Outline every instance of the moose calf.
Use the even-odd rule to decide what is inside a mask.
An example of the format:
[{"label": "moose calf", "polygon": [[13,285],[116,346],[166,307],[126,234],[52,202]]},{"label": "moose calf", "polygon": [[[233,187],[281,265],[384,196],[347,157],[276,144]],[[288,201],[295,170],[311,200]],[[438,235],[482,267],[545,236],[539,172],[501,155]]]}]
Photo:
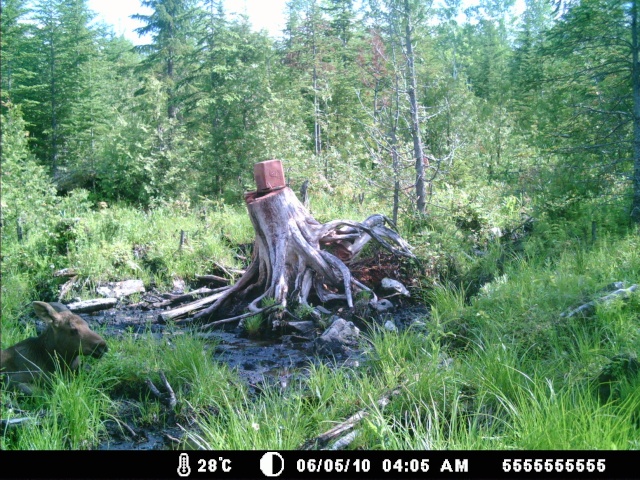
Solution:
[{"label": "moose calf", "polygon": [[74,370],[78,368],[80,361],[79,355],[90,355],[97,358],[101,357],[108,349],[106,342],[101,336],[91,330],[87,322],[70,311],[65,305],[58,303],[48,303],[36,301],[32,303],[37,316],[47,323],[47,329],[37,337],[28,338],[5,350],[0,350],[0,372],[6,379],[8,385],[16,388],[29,395],[33,393],[33,386],[41,377],[54,372],[57,364],[64,368]]}]

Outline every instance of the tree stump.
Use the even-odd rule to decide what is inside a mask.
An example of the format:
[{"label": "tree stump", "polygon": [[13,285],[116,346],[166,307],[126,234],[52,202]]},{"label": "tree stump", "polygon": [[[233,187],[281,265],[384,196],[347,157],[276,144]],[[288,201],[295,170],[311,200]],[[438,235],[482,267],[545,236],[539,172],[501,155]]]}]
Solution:
[{"label": "tree stump", "polygon": [[[322,303],[332,300],[343,300],[352,309],[354,293],[363,290],[374,292],[353,278],[347,265],[371,239],[396,255],[413,258],[409,245],[393,230],[384,226],[389,220],[381,215],[373,215],[361,223],[348,220],[335,220],[322,224],[316,221],[288,186],[277,186],[245,194],[245,202],[256,234],[251,265],[237,283],[221,294],[213,304],[194,316],[194,320],[205,320],[239,312],[245,308],[254,313],[259,313],[268,308],[273,311],[273,303],[285,307],[291,303],[309,306],[309,297],[313,292]],[[272,299],[266,304],[261,303],[267,298]]]}]

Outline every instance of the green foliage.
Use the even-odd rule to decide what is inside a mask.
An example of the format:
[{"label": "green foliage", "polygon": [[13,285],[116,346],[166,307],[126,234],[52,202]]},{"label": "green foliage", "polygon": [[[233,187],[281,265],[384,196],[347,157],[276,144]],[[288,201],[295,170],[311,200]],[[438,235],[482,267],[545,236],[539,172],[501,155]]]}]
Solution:
[{"label": "green foliage", "polygon": [[29,62],[28,53],[31,48],[30,38],[31,27],[24,20],[29,11],[27,0],[1,0],[2,16],[0,20],[1,35],[0,44],[2,60],[0,67],[1,80],[0,87],[0,111],[3,115],[11,105],[12,98],[23,82],[27,81],[31,74],[28,67]]},{"label": "green foliage", "polygon": [[[0,438],[0,444],[3,449],[36,450],[74,450],[95,448],[105,432],[105,422],[113,412],[114,404],[107,392],[114,381],[102,369],[80,370],[77,374],[68,374],[57,371],[44,386],[42,394],[29,398],[18,399],[16,394],[5,392],[3,398],[12,396],[11,404],[29,407],[31,420],[24,425],[17,436],[5,431]],[[3,401],[2,419],[23,416],[6,408]],[[36,415],[39,410],[43,415]]]},{"label": "green foliage", "polygon": [[41,300],[52,299],[54,281],[51,276],[51,269],[64,262],[68,252],[75,247],[77,236],[77,216],[86,214],[88,210],[87,191],[77,190],[67,197],[56,197],[55,189],[47,179],[43,168],[37,165],[26,148],[26,135],[23,122],[17,109],[12,109],[2,118],[3,128],[2,207],[3,273],[11,275],[29,274],[32,287],[42,295]]},{"label": "green foliage", "polygon": [[[214,213],[203,216],[190,207],[188,202],[177,201],[168,203],[162,202],[147,212],[141,224],[139,215],[135,210],[117,205],[92,213],[83,220],[78,241],[78,247],[69,259],[69,263],[93,281],[110,280],[135,276],[147,282],[170,285],[174,276],[185,278],[208,272],[212,260],[231,266],[237,266],[231,252],[222,241],[222,235],[228,236],[238,243],[246,243],[250,237],[251,228],[248,219],[233,208],[224,207],[220,213]],[[186,242],[181,250],[179,246],[181,231],[186,232]]]},{"label": "green foliage", "polygon": [[371,379],[363,378],[348,369],[335,371],[325,366],[310,367],[308,380],[294,383],[284,393],[278,386],[267,386],[258,398],[243,397],[241,405],[230,399],[225,398],[215,403],[216,415],[203,415],[198,422],[201,432],[192,432],[188,433],[189,441],[201,448],[211,448],[215,445],[225,449],[262,449],[272,444],[284,449],[294,449],[300,447],[306,440],[327,430],[330,426],[326,421],[331,418],[342,418],[353,411],[353,407],[367,403],[371,400],[362,401],[362,395],[370,394],[374,395],[380,384]]},{"label": "green foliage", "polygon": [[[179,416],[198,419],[187,444],[208,448],[295,448],[363,408],[368,413],[351,448],[486,448],[545,449],[638,448],[638,380],[633,362],[639,347],[638,295],[599,306],[591,318],[564,318],[560,314],[602,295],[602,287],[614,281],[637,283],[640,264],[638,237],[629,231],[629,195],[633,161],[632,31],[635,2],[571,1],[555,17],[548,2],[527,0],[522,15],[515,16],[514,1],[483,2],[463,12],[455,0],[429,10],[420,2],[389,1],[366,1],[358,12],[350,0],[290,2],[284,37],[277,42],[253,31],[245,19],[228,19],[219,1],[148,0],[141,32],[151,34],[150,44],[138,48],[104,28],[94,26],[85,0],[2,0],[2,105],[2,340],[4,348],[35,332],[35,325],[22,322],[33,300],[56,300],[61,282],[51,274],[62,267],[79,271],[79,283],[67,296],[89,296],[98,282],[136,278],[164,290],[178,277],[188,282],[217,265],[242,268],[230,245],[251,243],[254,233],[240,196],[253,187],[251,173],[254,162],[281,157],[292,189],[309,179],[310,211],[321,222],[339,218],[361,220],[374,213],[397,214],[398,226],[419,257],[412,297],[432,307],[423,327],[394,333],[374,329],[363,368],[355,370],[314,366],[287,388],[267,387],[260,396],[251,396],[234,373],[210,360],[209,345],[185,332],[156,339],[150,333],[110,339],[110,354],[70,379],[57,374],[43,396],[28,399],[3,391],[2,418],[17,416],[10,404],[45,416],[16,433],[2,432],[0,448],[78,449],[95,447],[116,407],[109,398],[123,394],[145,403],[140,414],[144,422],[162,416],[159,403],[149,399],[145,381],[164,371],[179,397]],[[429,196],[425,213],[415,212],[415,162],[406,66],[406,21],[413,14],[416,90]],[[385,395],[391,400],[383,409],[378,400]]]},{"label": "green foliage", "polygon": [[[228,398],[223,393],[223,398],[212,404],[216,410],[216,414],[204,415],[198,422],[201,432],[188,432],[189,443],[203,449],[219,448],[228,449],[265,449],[271,446],[283,449],[293,449],[300,445],[305,440],[304,433],[305,418],[301,411],[301,406],[299,402],[287,402],[282,400],[274,389],[268,389],[264,394],[265,398],[250,408],[238,409],[238,403]],[[250,406],[249,399],[245,397],[244,404]]]},{"label": "green foliage", "polygon": [[634,448],[639,438],[633,412],[637,411],[640,401],[637,390],[630,395],[622,405],[606,404],[602,406],[590,390],[578,387],[571,388],[563,387],[556,391],[552,385],[541,382],[531,383],[518,388],[514,400],[507,399],[498,394],[498,398],[510,412],[512,420],[504,438],[506,445],[514,445],[527,450],[552,450],[575,449],[596,450],[629,449]]},{"label": "green foliage", "polygon": [[[601,365],[603,356],[613,356],[622,351],[637,348],[638,338],[633,326],[636,317],[631,306],[618,303],[601,307],[593,320],[561,318],[560,314],[580,304],[603,295],[598,293],[599,289],[617,279],[636,275],[627,269],[636,268],[637,260],[634,253],[629,264],[629,248],[633,249],[636,240],[619,242],[614,250],[605,242],[587,256],[574,249],[568,249],[555,264],[543,264],[522,260],[508,265],[504,274],[484,286],[468,307],[459,302],[442,302],[450,297],[442,293],[437,299],[438,308],[433,313],[446,337],[454,337],[452,345],[468,347],[474,343],[488,359],[487,352],[499,349],[501,355],[509,354],[514,369],[548,368],[572,371],[579,378],[587,379],[594,376],[594,369]],[[491,383],[500,377],[490,375]],[[489,371],[489,366],[483,366],[482,371]]]},{"label": "green foliage", "polygon": [[[110,389],[116,395],[143,399],[149,394],[145,379],[149,378],[160,388],[161,383],[159,374],[162,370],[168,381],[173,387],[181,409],[178,413],[187,414],[193,409],[200,409],[224,397],[235,398],[232,391],[226,391],[218,386],[235,382],[231,371],[225,366],[217,364],[210,359],[209,348],[214,348],[215,344],[208,344],[190,335],[178,334],[158,340],[150,332],[139,335],[128,331],[121,339],[110,342],[110,353],[98,362],[94,368],[113,380]],[[242,390],[238,385],[236,395],[241,395]]]},{"label": "green foliage", "polygon": [[243,326],[246,333],[250,338],[258,337],[261,333],[266,323],[262,315],[258,314],[244,319]]},{"label": "green foliage", "polygon": [[55,190],[47,178],[44,168],[37,165],[33,156],[28,149],[27,144],[29,134],[27,130],[19,108],[15,106],[2,115],[2,202],[3,242],[16,241],[19,226],[24,237],[28,236],[28,230],[34,226],[46,224],[49,216],[53,213],[56,202]]}]

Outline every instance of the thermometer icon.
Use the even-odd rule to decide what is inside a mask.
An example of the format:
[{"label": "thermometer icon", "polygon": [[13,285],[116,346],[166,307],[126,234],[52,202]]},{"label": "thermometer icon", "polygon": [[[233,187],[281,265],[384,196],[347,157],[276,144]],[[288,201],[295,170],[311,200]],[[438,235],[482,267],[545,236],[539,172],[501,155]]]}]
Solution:
[{"label": "thermometer icon", "polygon": [[186,477],[190,475],[191,471],[191,469],[189,465],[189,457],[187,453],[181,453],[179,457],[179,465],[177,471],[178,475],[182,477]]}]

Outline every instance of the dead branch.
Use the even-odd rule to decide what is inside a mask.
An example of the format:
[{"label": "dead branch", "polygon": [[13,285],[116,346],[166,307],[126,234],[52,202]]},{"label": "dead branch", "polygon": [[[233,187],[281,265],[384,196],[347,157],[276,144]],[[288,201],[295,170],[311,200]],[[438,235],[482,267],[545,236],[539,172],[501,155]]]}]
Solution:
[{"label": "dead branch", "polygon": [[33,417],[19,417],[21,418],[4,419],[0,419],[0,430],[4,430],[8,428],[18,427],[26,423],[34,422],[37,424],[39,423],[38,419]]},{"label": "dead branch", "polygon": [[54,277],[74,277],[78,275],[77,271],[75,269],[69,268],[63,268],[63,269],[55,271],[53,274]]},{"label": "dead branch", "polygon": [[118,302],[118,298],[105,298],[101,299],[94,299],[71,303],[66,306],[74,313],[88,313],[92,312],[111,308],[115,306]]},{"label": "dead branch", "polygon": [[638,285],[635,284],[626,289],[622,288],[598,299],[587,303],[567,312],[562,313],[561,317],[565,318],[580,317],[589,317],[594,315],[599,304],[606,304],[618,298],[625,299],[629,298],[630,295],[638,289]]},{"label": "dead branch", "polygon": [[175,309],[163,312],[159,315],[159,319],[166,321],[185,316],[190,313],[201,309],[217,300],[225,294],[231,287],[225,287],[218,290],[216,294],[200,299]]},{"label": "dead branch", "polygon": [[73,276],[66,282],[60,287],[60,293],[59,291],[58,301],[60,302],[67,294],[73,287],[78,278],[77,274],[76,276]]},{"label": "dead branch", "polygon": [[[353,434],[352,429],[364,418],[369,415],[368,411],[363,409],[324,433],[312,439],[305,442],[301,447],[302,450],[323,449],[333,440],[336,440],[336,444],[347,442],[346,438]],[[376,403],[381,408],[385,407],[390,403],[391,398],[400,394],[400,389],[396,388],[379,398]],[[347,444],[351,442],[356,437],[352,435]]]},{"label": "dead branch", "polygon": [[172,410],[174,409],[177,403],[176,396],[165,375],[164,372],[160,371],[159,374],[164,385],[166,393],[161,393],[149,377],[145,381],[153,395],[160,400],[159,401]]},{"label": "dead branch", "polygon": [[125,422],[115,417],[112,417],[117,424],[121,427],[121,430],[124,426],[124,429],[128,431],[132,438],[132,439],[136,439],[140,438],[141,435],[137,432],[129,425]]},{"label": "dead branch", "polygon": [[145,293],[145,288],[142,280],[124,280],[126,281],[114,282],[109,282],[96,288],[96,292],[106,298],[119,298],[129,296],[135,293]]},{"label": "dead branch", "polygon": [[199,295],[206,294],[214,294],[225,290],[229,287],[227,286],[215,289],[212,289],[205,287],[197,289],[185,294],[174,295],[172,294],[168,294],[168,299],[158,302],[152,303],[152,307],[161,308],[170,305],[183,302],[183,301],[192,300]]},{"label": "dead branch", "polygon": [[228,268],[221,264],[217,262],[214,262],[213,265],[224,272],[226,275],[233,278],[235,274],[236,275],[243,275],[245,272],[245,270],[241,269]]},{"label": "dead branch", "polygon": [[353,430],[344,436],[338,439],[330,448],[330,450],[341,450],[346,448],[355,440],[359,433],[358,430]]},{"label": "dead branch", "polygon": [[222,277],[215,275],[196,275],[196,279],[198,280],[202,280],[210,282],[214,282],[218,283],[227,284],[229,283],[229,280],[223,277]]}]

